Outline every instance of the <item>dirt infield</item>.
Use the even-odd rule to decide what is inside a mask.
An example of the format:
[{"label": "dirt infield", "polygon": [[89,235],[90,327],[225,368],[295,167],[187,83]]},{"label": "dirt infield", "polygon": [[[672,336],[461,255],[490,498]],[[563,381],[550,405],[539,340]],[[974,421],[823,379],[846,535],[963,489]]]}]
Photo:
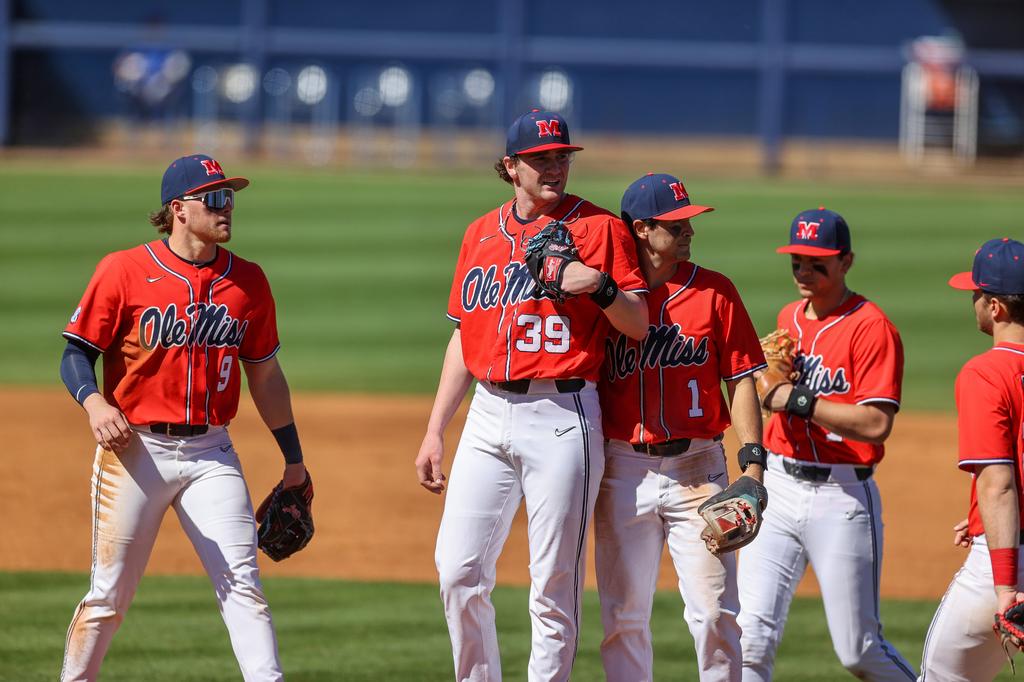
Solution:
[{"label": "dirt infield", "polygon": [[[280,565],[261,557],[265,575],[315,576],[371,580],[434,581],[433,546],[443,501],[418,487],[412,464],[429,412],[430,398],[347,395],[300,394],[293,397],[308,464],[316,482],[316,538],[306,550]],[[84,415],[63,390],[0,389],[0,410],[5,416],[8,474],[0,480],[0,510],[8,521],[8,550],[0,554],[0,570],[89,570],[91,555],[89,481],[94,453]],[[955,423],[949,415],[903,414],[898,416],[885,461],[876,475],[883,498],[886,535],[882,590],[885,597],[930,598],[940,596],[965,554],[951,545],[951,526],[966,514],[969,477],[955,469]],[[280,475],[282,462],[274,441],[246,397],[231,431],[254,497],[263,497]],[[200,564],[172,512],[166,517],[148,569],[150,573],[202,573]],[[508,584],[528,583],[524,514],[520,513],[499,564],[498,581]],[[664,556],[659,587],[673,589],[676,577]],[[447,440],[450,454],[456,445],[464,411],[454,421]],[[802,594],[817,593],[812,578],[800,585]],[[595,585],[590,561],[588,585]]]}]

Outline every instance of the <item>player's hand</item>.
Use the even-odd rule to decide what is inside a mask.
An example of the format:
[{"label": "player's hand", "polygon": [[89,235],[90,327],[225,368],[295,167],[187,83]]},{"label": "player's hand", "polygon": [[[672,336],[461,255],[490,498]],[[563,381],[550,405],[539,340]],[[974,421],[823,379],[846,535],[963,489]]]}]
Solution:
[{"label": "player's hand", "polygon": [[564,293],[575,295],[588,294],[597,291],[601,278],[601,272],[578,261],[570,262],[565,268],[561,286]]},{"label": "player's hand", "polygon": [[1001,613],[1015,603],[1024,602],[1024,593],[1008,587],[1000,586],[996,586],[997,606],[996,613]]},{"label": "player's hand", "polygon": [[282,478],[282,488],[293,488],[301,486],[305,483],[307,472],[303,462],[292,464],[286,464]]},{"label": "player's hand", "polygon": [[133,432],[126,418],[122,412],[110,404],[97,392],[84,399],[83,406],[88,414],[90,427],[97,443],[102,447],[117,453],[123,452],[129,445]]},{"label": "player's hand", "polygon": [[968,520],[965,518],[953,526],[954,534],[953,545],[968,548],[972,545],[973,541],[968,532]]},{"label": "player's hand", "polygon": [[444,448],[442,436],[428,433],[424,438],[415,461],[415,467],[420,485],[432,493],[439,494],[444,491],[446,478],[442,471]]}]

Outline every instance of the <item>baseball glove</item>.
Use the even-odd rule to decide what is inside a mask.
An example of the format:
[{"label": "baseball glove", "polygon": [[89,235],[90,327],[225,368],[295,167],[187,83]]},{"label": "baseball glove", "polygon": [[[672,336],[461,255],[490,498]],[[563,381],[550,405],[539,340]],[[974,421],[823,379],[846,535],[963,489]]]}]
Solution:
[{"label": "baseball glove", "polygon": [[565,269],[572,262],[580,260],[578,250],[566,225],[560,221],[552,221],[528,241],[525,251],[525,264],[539,291],[560,303],[572,295],[565,292],[562,288],[562,282]]},{"label": "baseball glove", "polygon": [[311,505],[314,493],[311,479],[308,473],[303,484],[296,487],[284,488],[280,482],[263,501],[256,512],[255,518],[259,526],[257,534],[259,548],[269,557],[276,562],[287,558],[305,547],[314,535],[314,527],[311,511]]},{"label": "baseball glove", "polygon": [[713,496],[700,505],[698,512],[708,525],[701,533],[701,538],[705,543],[709,552],[716,556],[733,551],[750,543],[758,534],[767,504],[767,490],[763,485],[750,476],[741,476],[724,490]]},{"label": "baseball glove", "polygon": [[1003,611],[995,614],[993,629],[999,638],[1004,650],[1012,665],[1012,655],[1016,650],[1024,648],[1024,602],[1016,602]]},{"label": "baseball glove", "polygon": [[797,348],[797,341],[784,329],[777,329],[759,340],[767,362],[768,367],[757,379],[756,386],[759,399],[763,407],[767,408],[771,393],[781,385],[791,383],[797,379],[798,375],[792,370]]}]

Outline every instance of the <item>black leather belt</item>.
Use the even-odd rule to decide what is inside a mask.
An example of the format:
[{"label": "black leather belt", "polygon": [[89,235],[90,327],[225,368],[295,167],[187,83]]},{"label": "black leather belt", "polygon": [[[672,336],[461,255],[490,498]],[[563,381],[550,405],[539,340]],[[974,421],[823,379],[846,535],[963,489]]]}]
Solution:
[{"label": "black leather belt", "polygon": [[202,435],[208,433],[209,425],[203,425],[174,424],[166,423],[154,423],[148,425],[151,432],[159,434],[177,437],[181,437]]},{"label": "black leather belt", "polygon": [[[687,438],[674,439],[657,443],[640,443],[632,444],[634,451],[652,456],[658,456],[662,457],[673,456],[685,453],[689,448],[693,439]],[[720,434],[711,439],[714,441],[721,441],[725,435]]]},{"label": "black leather belt", "polygon": [[[795,478],[813,482],[828,482],[831,472],[831,466],[826,466],[800,463],[791,459],[783,458],[782,461],[785,472]],[[854,466],[853,468],[857,481],[864,481],[871,477],[873,473],[873,468],[868,466]]]},{"label": "black leather belt", "polygon": [[[528,394],[531,383],[531,379],[521,379],[503,382],[491,382],[490,386],[502,391],[518,394]],[[579,378],[572,379],[555,379],[554,384],[558,393],[573,393],[578,392],[586,386],[586,380]]]}]

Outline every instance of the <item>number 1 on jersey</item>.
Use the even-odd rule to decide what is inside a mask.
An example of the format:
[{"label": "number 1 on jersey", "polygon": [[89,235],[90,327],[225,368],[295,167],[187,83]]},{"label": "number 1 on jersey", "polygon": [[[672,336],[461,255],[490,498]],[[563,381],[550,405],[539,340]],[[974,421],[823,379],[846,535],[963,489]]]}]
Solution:
[{"label": "number 1 on jersey", "polygon": [[697,379],[694,378],[689,380],[687,385],[691,393],[691,406],[688,412],[688,416],[692,418],[702,417],[704,414],[703,410],[699,405],[699,392]]}]

